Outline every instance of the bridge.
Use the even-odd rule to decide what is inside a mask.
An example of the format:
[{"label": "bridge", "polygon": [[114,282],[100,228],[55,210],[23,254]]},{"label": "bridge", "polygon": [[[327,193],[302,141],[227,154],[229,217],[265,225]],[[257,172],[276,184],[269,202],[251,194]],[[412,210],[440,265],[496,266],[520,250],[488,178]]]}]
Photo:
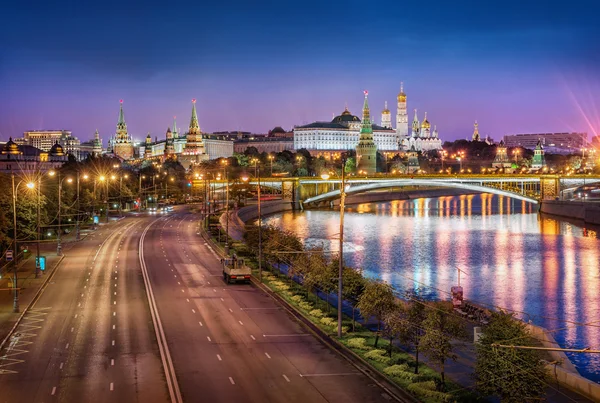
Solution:
[{"label": "bridge", "polygon": [[[451,175],[420,174],[410,175],[386,175],[382,174],[371,177],[361,177],[351,176],[346,179],[346,194],[348,195],[387,190],[414,188],[414,189],[426,187],[459,189],[474,192],[489,193],[512,198],[536,204],[545,199],[565,199],[571,196],[574,189],[581,185],[595,183],[600,184],[600,175],[562,175],[502,174],[487,175],[483,174]],[[261,178],[261,188],[305,207],[311,207],[330,202],[340,197],[341,178],[301,177],[303,178]],[[211,181],[213,188],[220,188],[225,186],[225,181]],[[257,185],[258,181],[254,179],[248,182],[252,185]]]}]

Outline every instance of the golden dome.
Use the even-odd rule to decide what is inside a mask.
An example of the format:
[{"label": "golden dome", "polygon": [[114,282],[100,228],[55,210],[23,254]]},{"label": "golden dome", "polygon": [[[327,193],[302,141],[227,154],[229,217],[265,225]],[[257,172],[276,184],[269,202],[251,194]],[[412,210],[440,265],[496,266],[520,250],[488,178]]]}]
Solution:
[{"label": "golden dome", "polygon": [[387,115],[391,114],[390,109],[389,111],[387,104],[387,100],[385,103],[384,111],[383,109],[382,114],[386,114]]},{"label": "golden dome", "polygon": [[405,93],[404,94],[403,86],[403,82],[401,82],[401,85],[400,92],[397,97],[398,102],[406,102],[407,97]]},{"label": "golden dome", "polygon": [[427,119],[427,113],[425,113],[425,116],[423,121],[421,125],[422,128],[430,128],[431,126],[430,122]]},{"label": "golden dome", "polygon": [[341,116],[350,115],[352,115],[350,111],[349,111],[347,106],[346,106],[344,111],[342,112]]}]

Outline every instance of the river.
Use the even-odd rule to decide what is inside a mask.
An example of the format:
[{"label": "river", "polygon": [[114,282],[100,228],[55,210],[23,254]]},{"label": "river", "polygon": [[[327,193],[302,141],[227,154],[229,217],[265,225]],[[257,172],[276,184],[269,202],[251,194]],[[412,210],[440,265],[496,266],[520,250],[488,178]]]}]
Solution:
[{"label": "river", "polygon": [[[466,298],[481,305],[499,307],[519,312],[522,318],[549,329],[556,329],[555,338],[562,347],[600,349],[600,235],[596,229],[585,228],[569,222],[539,215],[532,204],[490,194],[480,194],[362,204],[349,207],[345,215],[344,258],[347,265],[363,269],[365,276],[380,278],[392,284],[398,291],[415,289],[430,299],[449,299],[450,288],[458,283],[458,267],[463,271],[460,280]],[[264,218],[265,223],[293,231],[301,237],[308,246],[321,246],[334,251],[338,249],[339,235],[339,212],[331,210],[309,210],[304,212],[286,212]],[[575,354],[568,355],[582,375],[600,383],[600,354]]]}]

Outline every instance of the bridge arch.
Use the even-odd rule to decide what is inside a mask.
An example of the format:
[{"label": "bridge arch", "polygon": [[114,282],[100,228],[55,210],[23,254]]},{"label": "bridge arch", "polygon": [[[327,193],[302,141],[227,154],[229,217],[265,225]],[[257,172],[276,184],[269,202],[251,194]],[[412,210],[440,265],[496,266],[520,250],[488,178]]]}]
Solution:
[{"label": "bridge arch", "polygon": [[[489,193],[504,196],[531,203],[538,204],[538,200],[521,194],[500,189],[476,184],[445,181],[441,181],[417,179],[402,179],[404,180],[386,181],[378,181],[374,183],[364,184],[347,187],[346,194],[348,195],[364,193],[369,191],[408,186],[447,187],[484,193]],[[340,191],[339,189],[309,198],[303,201],[304,205],[334,200],[340,198]]]}]

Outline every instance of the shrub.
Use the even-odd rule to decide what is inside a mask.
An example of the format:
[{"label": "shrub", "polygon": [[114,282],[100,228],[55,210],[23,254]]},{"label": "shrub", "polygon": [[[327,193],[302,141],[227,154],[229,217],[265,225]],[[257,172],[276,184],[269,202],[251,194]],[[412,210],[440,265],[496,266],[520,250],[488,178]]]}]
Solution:
[{"label": "shrub", "polygon": [[304,298],[300,295],[295,295],[291,297],[291,300],[297,303],[300,303],[304,301]]},{"label": "shrub", "polygon": [[358,337],[360,338],[353,338],[348,340],[347,343],[348,346],[355,349],[368,351],[372,349],[373,348],[367,345],[366,344],[366,340],[363,338]]},{"label": "shrub", "polygon": [[396,364],[391,366],[384,369],[384,372],[388,375],[404,379],[409,381],[413,381],[416,377],[414,373],[410,372],[409,368],[407,364]]},{"label": "shrub", "polygon": [[311,303],[302,301],[304,302],[302,302],[299,303],[299,306],[306,311],[311,311],[313,309],[313,305]]},{"label": "shrub", "polygon": [[326,326],[337,326],[337,321],[336,321],[333,319],[328,317],[324,317],[320,319],[320,323]]},{"label": "shrub", "polygon": [[407,389],[415,394],[420,396],[434,399],[439,402],[450,403],[455,401],[452,395],[448,393],[439,392],[435,390],[436,388],[434,381],[426,381],[428,382],[413,383],[408,385]]},{"label": "shrub", "polygon": [[378,362],[387,364],[389,361],[389,357],[385,355],[388,353],[385,350],[381,349],[375,349],[370,351],[365,354],[365,358]]},{"label": "shrub", "polygon": [[309,314],[312,316],[318,318],[322,318],[324,316],[323,312],[319,309],[314,309],[309,312]]}]

